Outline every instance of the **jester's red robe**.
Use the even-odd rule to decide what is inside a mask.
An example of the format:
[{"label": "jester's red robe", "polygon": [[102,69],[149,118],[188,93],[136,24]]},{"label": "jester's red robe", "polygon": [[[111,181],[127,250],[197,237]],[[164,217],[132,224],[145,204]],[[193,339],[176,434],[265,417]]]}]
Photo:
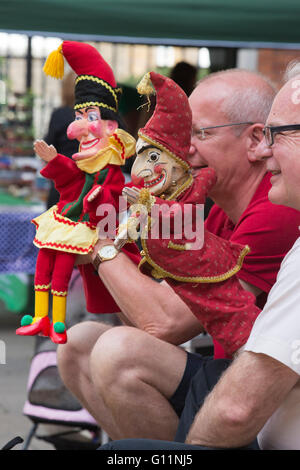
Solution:
[{"label": "jester's red robe", "polygon": [[[260,310],[255,304],[255,296],[242,288],[238,279],[235,275],[242,266],[243,259],[250,248],[220,238],[204,229],[204,245],[194,250],[197,234],[188,239],[184,233],[184,226],[176,227],[176,219],[178,213],[182,214],[182,221],[186,216],[186,223],[191,223],[195,234],[196,227],[195,222],[197,204],[204,204],[208,191],[215,183],[215,171],[206,167],[193,181],[192,177],[173,195],[167,200],[151,196],[152,215],[154,204],[160,205],[161,211],[158,216],[152,216],[152,227],[148,226],[147,236],[142,238],[143,253],[144,257],[140,264],[140,269],[144,272],[158,278],[165,278],[168,283],[189,307],[209,334],[222,345],[224,349],[229,356],[239,349],[247,340],[255,320]],[[162,237],[163,224],[170,219],[170,236],[166,238]]]},{"label": "jester's red robe", "polygon": [[[66,295],[69,281],[77,254],[86,254],[91,252],[98,238],[96,230],[97,223],[104,217],[95,215],[99,204],[111,204],[118,212],[119,200],[124,184],[124,176],[119,166],[109,164],[101,170],[91,174],[86,173],[79,169],[74,161],[59,154],[40,171],[43,176],[53,180],[60,195],[59,203],[32,221],[37,228],[34,244],[40,248],[36,266],[35,283],[35,290],[49,290],[51,285],[52,294],[61,295]],[[112,313],[120,310],[102,283],[91,264],[79,266],[83,280],[87,303],[87,310],[93,313]],[[141,259],[136,245],[128,245],[125,249],[126,254],[136,263]],[[91,205],[87,203],[87,196],[97,185],[101,185],[101,191]]]}]

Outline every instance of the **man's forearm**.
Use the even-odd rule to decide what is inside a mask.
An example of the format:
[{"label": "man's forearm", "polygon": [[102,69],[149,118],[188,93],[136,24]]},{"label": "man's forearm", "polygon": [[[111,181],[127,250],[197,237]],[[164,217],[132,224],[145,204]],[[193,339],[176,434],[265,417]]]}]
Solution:
[{"label": "man's forearm", "polygon": [[158,283],[140,272],[137,267],[125,254],[121,252],[112,260],[101,263],[98,271],[102,281],[130,323],[135,326],[166,341],[176,344],[181,344],[195,336],[203,330],[201,325],[186,305],[174,292],[166,283]]},{"label": "man's forearm", "polygon": [[268,419],[281,404],[298,379],[298,375],[287,367],[269,356],[244,351],[225,372],[218,383],[205,401],[202,407],[196,416],[187,438],[188,443],[210,447],[231,448],[244,446],[251,442],[262,428]]}]

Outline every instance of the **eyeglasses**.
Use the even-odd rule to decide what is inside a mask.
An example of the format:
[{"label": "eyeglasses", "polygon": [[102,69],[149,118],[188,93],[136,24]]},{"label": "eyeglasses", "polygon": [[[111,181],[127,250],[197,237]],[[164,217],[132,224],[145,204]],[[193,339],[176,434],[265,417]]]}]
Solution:
[{"label": "eyeglasses", "polygon": [[295,124],[293,125],[273,126],[265,126],[262,131],[266,141],[267,144],[270,148],[274,143],[274,136],[279,133],[286,131],[300,130],[300,124]]},{"label": "eyeglasses", "polygon": [[251,122],[241,122],[239,123],[234,123],[222,125],[213,126],[205,127],[201,127],[196,130],[195,133],[200,133],[200,139],[203,140],[206,138],[205,131],[210,129],[214,129],[226,127],[234,126],[247,125],[251,125],[255,123]]}]

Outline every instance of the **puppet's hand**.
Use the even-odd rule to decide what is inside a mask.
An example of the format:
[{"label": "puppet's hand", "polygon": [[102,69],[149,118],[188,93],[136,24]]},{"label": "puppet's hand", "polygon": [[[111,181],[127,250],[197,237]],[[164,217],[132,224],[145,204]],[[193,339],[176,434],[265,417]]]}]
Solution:
[{"label": "puppet's hand", "polygon": [[98,203],[97,198],[101,191],[101,185],[96,185],[98,186],[94,186],[87,194],[84,198],[83,202],[83,206],[84,212],[88,212],[92,210]]},{"label": "puppet's hand", "polygon": [[38,140],[34,142],[34,150],[37,155],[43,160],[46,162],[49,162],[54,159],[57,155],[57,151],[53,145],[48,145],[45,141],[41,140]]},{"label": "puppet's hand", "polygon": [[135,187],[124,187],[122,191],[123,198],[124,197],[126,197],[129,204],[131,205],[137,203],[140,193],[140,189],[139,189]]}]

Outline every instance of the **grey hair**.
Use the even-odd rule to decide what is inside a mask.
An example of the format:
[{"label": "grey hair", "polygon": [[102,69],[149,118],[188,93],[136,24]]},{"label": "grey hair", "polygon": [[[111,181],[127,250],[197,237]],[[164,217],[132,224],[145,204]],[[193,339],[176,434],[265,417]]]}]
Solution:
[{"label": "grey hair", "polygon": [[288,64],[285,72],[283,78],[284,82],[288,82],[288,81],[296,76],[300,75],[300,61],[298,60],[293,60]]},{"label": "grey hair", "polygon": [[[268,116],[275,96],[275,92],[259,89],[255,87],[238,90],[232,95],[227,98],[223,103],[222,110],[228,118],[230,122],[240,122],[265,123]],[[243,130],[236,128],[236,132],[240,133]]]},{"label": "grey hair", "polygon": [[[277,90],[273,84],[267,78],[260,74],[240,69],[228,69],[228,70],[217,72],[209,75],[202,79],[199,83],[217,78],[230,78],[230,75],[237,78],[240,74],[240,78],[233,90],[223,102],[221,110],[231,123],[235,123],[242,122],[265,123],[272,105]],[[243,132],[243,128],[238,127],[233,130],[238,135]]]}]

